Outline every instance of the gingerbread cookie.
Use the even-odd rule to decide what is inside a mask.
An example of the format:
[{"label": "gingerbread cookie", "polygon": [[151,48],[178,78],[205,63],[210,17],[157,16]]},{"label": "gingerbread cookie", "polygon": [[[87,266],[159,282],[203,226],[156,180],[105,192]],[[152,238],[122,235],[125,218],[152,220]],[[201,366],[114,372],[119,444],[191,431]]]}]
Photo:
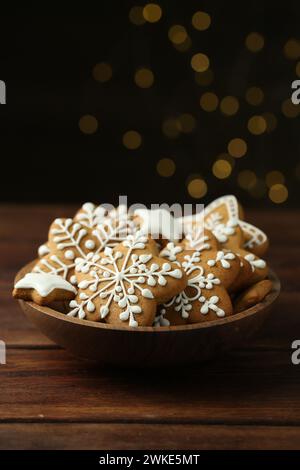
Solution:
[{"label": "gingerbread cookie", "polygon": [[160,255],[173,262],[184,270],[188,281],[187,286],[184,290],[160,307],[157,315],[155,319],[155,326],[166,326],[215,320],[233,313],[232,304],[230,297],[227,291],[228,287],[233,283],[239,272],[240,268],[240,262],[234,253],[227,251],[214,251],[216,241],[213,235],[206,231],[203,237],[201,235],[202,243],[193,239],[192,243],[198,246],[196,250],[190,248],[189,242],[184,239],[182,243],[176,244],[170,242]]},{"label": "gingerbread cookie", "polygon": [[234,312],[237,313],[244,311],[260,302],[271,292],[272,288],[272,282],[266,279],[259,282],[249,287],[248,289],[238,296],[234,303]]},{"label": "gingerbread cookie", "polygon": [[256,256],[261,257],[267,252],[269,246],[269,242],[267,237],[265,233],[261,230],[253,225],[250,224],[240,219],[239,223],[244,235],[244,241],[243,248],[255,254]]},{"label": "gingerbread cookie", "polygon": [[184,289],[187,283],[185,274],[180,267],[157,256],[157,250],[156,243],[141,232],[128,236],[122,243],[113,248],[106,247],[103,253],[96,255],[90,255],[86,258],[77,259],[76,274],[78,278],[78,292],[75,300],[71,301],[70,306],[72,310],[67,315],[94,321],[103,321],[117,325],[128,325],[132,327],[152,325],[158,304],[166,301]]},{"label": "gingerbread cookie", "polygon": [[236,246],[242,246],[243,242],[243,233],[239,226],[239,219],[242,214],[241,209],[236,198],[232,195],[224,196],[217,199],[205,207],[204,212],[204,222],[205,228],[211,231],[220,243],[224,245],[225,248],[231,249]]},{"label": "gingerbread cookie", "polygon": [[92,230],[82,226],[79,222],[75,222],[70,219],[56,219],[50,227],[48,244],[49,250],[49,254],[41,258],[34,267],[33,272],[40,273],[48,273],[58,275],[69,281],[73,284],[76,284],[76,278],[74,277],[75,261],[76,257],[86,257],[88,253],[99,249],[98,239],[93,234]]},{"label": "gingerbread cookie", "polygon": [[[216,237],[223,248],[229,249],[238,255],[243,261],[241,264],[242,269],[235,290],[248,287],[248,286],[266,278],[268,272],[268,268],[266,262],[251,252],[247,251],[244,247],[245,244],[244,233],[241,227],[242,222],[239,218],[243,216],[243,212],[237,200],[234,196],[230,195],[219,198],[205,208],[204,221],[205,227],[210,229]],[[262,240],[262,235],[260,234],[257,239]],[[254,246],[254,242],[250,245]],[[263,243],[261,247],[265,246]],[[250,264],[251,272],[249,268]]]},{"label": "gingerbread cookie", "polygon": [[49,253],[42,257],[35,267],[33,272],[49,272],[53,274],[59,275],[76,285],[76,277],[74,276],[75,260],[78,256],[84,258],[90,253],[98,253],[104,250],[106,246],[113,247],[126,238],[128,234],[133,233],[137,230],[137,226],[124,209],[123,206],[107,213],[102,209],[90,203],[85,203],[73,219],[56,219],[50,228],[47,246]]},{"label": "gingerbread cookie", "polygon": [[71,284],[60,276],[47,273],[28,273],[14,285],[13,297],[17,299],[21,299],[34,302],[40,305],[48,305],[55,301],[60,301],[73,299],[75,296],[77,291]]}]

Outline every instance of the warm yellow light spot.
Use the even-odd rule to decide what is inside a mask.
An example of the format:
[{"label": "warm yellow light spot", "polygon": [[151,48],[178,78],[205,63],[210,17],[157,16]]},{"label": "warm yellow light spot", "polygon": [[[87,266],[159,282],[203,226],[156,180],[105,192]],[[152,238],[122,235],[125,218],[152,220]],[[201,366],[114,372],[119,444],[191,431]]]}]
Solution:
[{"label": "warm yellow light spot", "polygon": [[143,9],[143,15],[146,21],[151,22],[149,23],[154,23],[159,21],[162,15],[162,11],[160,6],[158,4],[152,3],[148,3]]},{"label": "warm yellow light spot", "polygon": [[256,106],[260,105],[263,101],[264,97],[264,94],[261,88],[257,87],[250,87],[246,92],[246,93],[245,97],[247,102],[251,105]]},{"label": "warm yellow light spot", "polygon": [[92,74],[93,74],[93,78],[98,81],[103,83],[108,81],[111,79],[112,75],[112,68],[110,64],[102,62],[103,63],[99,63],[94,66]]},{"label": "warm yellow light spot", "polygon": [[178,120],[176,118],[170,117],[163,121],[162,127],[162,131],[166,137],[173,139],[174,138],[178,137],[180,133],[180,129],[178,124]]},{"label": "warm yellow light spot", "polygon": [[85,115],[81,117],[79,121],[79,127],[81,131],[82,132],[86,134],[92,134],[96,132],[98,128],[98,122],[96,118],[94,116],[90,115]]},{"label": "warm yellow light spot", "polygon": [[253,198],[257,198],[258,199],[264,197],[266,193],[266,186],[263,180],[257,179],[255,185],[249,188],[249,193]]},{"label": "warm yellow light spot", "polygon": [[203,72],[196,72],[195,75],[195,81],[198,85],[202,86],[206,86],[210,85],[213,81],[214,77],[213,71],[210,69],[207,70]]},{"label": "warm yellow light spot", "polygon": [[192,45],[192,42],[189,36],[187,36],[184,42],[179,44],[172,43],[175,49],[180,52],[185,52],[189,50]]},{"label": "warm yellow light spot", "polygon": [[246,154],[247,150],[247,145],[245,141],[243,139],[239,138],[233,138],[228,144],[228,153],[232,156],[236,158],[238,158],[242,157]]},{"label": "warm yellow light spot", "polygon": [[250,170],[242,170],[238,175],[238,176],[237,180],[240,187],[244,189],[248,190],[252,188],[256,185],[257,179],[257,178],[254,172]]},{"label": "warm yellow light spot", "polygon": [[157,164],[157,171],[160,176],[165,177],[171,177],[175,173],[176,167],[176,166],[173,160],[169,158],[162,158]]},{"label": "warm yellow light spot", "polygon": [[143,7],[141,6],[135,6],[131,8],[129,14],[129,18],[132,23],[138,26],[143,25],[145,22],[146,21],[143,15]]},{"label": "warm yellow light spot", "polygon": [[264,113],[262,115],[266,122],[266,132],[270,133],[271,132],[277,127],[277,120],[276,116],[272,113],[268,112]]},{"label": "warm yellow light spot", "polygon": [[269,188],[276,184],[284,184],[285,182],[285,178],[281,171],[274,170],[269,172],[268,172],[266,176],[266,183]]},{"label": "warm yellow light spot", "polygon": [[203,94],[202,95],[200,99],[200,105],[203,110],[208,112],[212,112],[216,110],[219,101],[217,95],[211,92],[207,92]]},{"label": "warm yellow light spot", "polygon": [[136,131],[134,130],[130,130],[126,132],[125,132],[123,136],[123,145],[127,148],[131,150],[135,150],[135,149],[139,148],[142,142],[142,138],[140,134]]},{"label": "warm yellow light spot", "polygon": [[218,154],[217,160],[224,160],[229,163],[232,169],[234,168],[236,162],[235,158],[234,158],[230,155],[229,154],[224,152],[219,155]]},{"label": "warm yellow light spot", "polygon": [[281,184],[274,184],[269,190],[269,197],[273,203],[281,203],[285,202],[288,198],[288,190],[285,185]]},{"label": "warm yellow light spot", "polygon": [[287,99],[282,103],[281,110],[282,108],[282,113],[288,118],[294,118],[298,116],[300,112],[300,106],[292,103],[291,99]]},{"label": "warm yellow light spot", "polygon": [[220,108],[223,114],[228,115],[226,116],[231,116],[237,113],[237,112],[239,108],[239,104],[238,99],[232,96],[227,96],[223,98],[220,103]]},{"label": "warm yellow light spot", "polygon": [[152,86],[154,81],[154,77],[153,72],[149,69],[145,68],[141,68],[136,71],[134,78],[135,84],[141,88],[148,88]]},{"label": "warm yellow light spot", "polygon": [[294,38],[290,38],[286,43],[284,47],[284,52],[285,56],[289,59],[294,60],[298,59],[300,56],[300,41]]},{"label": "warm yellow light spot", "polygon": [[175,25],[171,26],[168,32],[168,36],[171,42],[177,45],[181,44],[185,42],[188,36],[186,30],[183,26],[179,25]]},{"label": "warm yellow light spot", "polygon": [[177,124],[181,132],[186,133],[190,133],[194,131],[196,126],[196,121],[194,117],[190,114],[186,113],[181,115],[180,115],[178,119],[178,123]]},{"label": "warm yellow light spot", "polygon": [[264,39],[262,35],[256,32],[251,32],[246,38],[245,43],[247,48],[252,52],[259,52],[264,46]]},{"label": "warm yellow light spot", "polygon": [[215,176],[220,179],[224,179],[230,176],[231,172],[232,172],[232,168],[230,164],[227,160],[219,159],[213,164],[212,171],[214,175]]},{"label": "warm yellow light spot", "polygon": [[198,30],[203,31],[208,29],[211,23],[211,18],[209,14],[205,12],[201,11],[198,11],[193,15],[192,20],[192,24],[194,28]]},{"label": "warm yellow light spot", "polygon": [[197,72],[202,72],[206,71],[209,67],[210,63],[209,59],[206,54],[200,53],[196,53],[198,54],[193,55],[191,59],[191,67]]},{"label": "warm yellow light spot", "polygon": [[248,121],[248,131],[255,135],[259,135],[265,132],[267,127],[266,121],[265,120],[262,116],[256,115],[257,116],[252,116]]},{"label": "warm yellow light spot", "polygon": [[196,178],[189,181],[187,188],[189,193],[191,197],[196,198],[200,198],[204,197],[207,192],[207,185],[205,181],[200,178]]}]

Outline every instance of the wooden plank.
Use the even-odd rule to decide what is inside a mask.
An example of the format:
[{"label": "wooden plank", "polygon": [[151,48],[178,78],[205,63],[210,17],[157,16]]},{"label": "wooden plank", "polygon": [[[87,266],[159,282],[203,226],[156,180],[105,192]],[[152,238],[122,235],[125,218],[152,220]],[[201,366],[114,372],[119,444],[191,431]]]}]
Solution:
[{"label": "wooden plank", "polygon": [[241,426],[173,425],[111,424],[80,423],[58,424],[33,424],[0,424],[0,449],[15,450],[101,450],[179,450],[193,449],[198,450],[224,450],[228,449],[243,450],[253,449],[258,450],[268,449],[281,450],[291,450],[300,448],[300,427],[278,426]]},{"label": "wooden plank", "polygon": [[290,352],[274,351],[240,351],[213,362],[190,368],[152,370],[106,369],[74,359],[61,350],[13,350],[8,351],[8,364],[0,367],[0,422],[52,421],[59,422],[87,421],[96,422],[166,423],[209,424],[264,424],[300,425],[300,403],[299,399],[300,381],[299,366],[291,365]]}]

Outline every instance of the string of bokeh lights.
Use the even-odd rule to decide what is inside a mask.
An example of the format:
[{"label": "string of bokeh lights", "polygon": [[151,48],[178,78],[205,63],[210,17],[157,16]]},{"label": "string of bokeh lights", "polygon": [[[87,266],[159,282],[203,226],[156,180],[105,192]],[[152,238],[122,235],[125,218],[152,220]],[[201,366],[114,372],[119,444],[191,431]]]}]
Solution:
[{"label": "string of bokeh lights", "polygon": [[[261,198],[267,195],[271,201],[278,204],[283,203],[288,200],[288,190],[285,177],[282,171],[275,169],[268,171],[264,178],[258,177],[252,169],[245,169],[238,172],[237,177],[237,185],[255,198]],[[227,144],[227,148],[213,160],[211,170],[213,176],[221,181],[231,177],[237,160],[245,156],[248,150],[246,139],[239,137],[233,137]],[[231,117],[238,113],[240,106],[239,98],[232,96],[226,96],[220,99],[213,91],[205,91],[200,95],[199,105],[203,112],[212,113],[218,110],[226,117]],[[182,134],[189,134],[196,130],[197,122],[195,117],[189,113],[184,113],[177,116],[169,116],[161,123],[161,129],[164,136],[169,139],[176,139]],[[190,58],[190,65],[194,73],[195,83],[201,87],[208,87],[214,82],[214,75],[209,58],[204,52],[198,52]],[[133,6],[129,12],[129,21],[138,28],[146,23],[155,23],[159,21],[163,14],[161,6],[155,3],[149,3],[144,6]],[[254,114],[248,119],[247,130],[254,136],[259,136],[265,133],[271,133],[276,129],[278,122],[276,115],[269,110],[259,114]],[[171,45],[180,52],[188,52],[192,45],[192,41],[185,25],[175,24],[169,28],[167,35]],[[189,195],[194,198],[199,199],[205,196],[208,190],[208,185],[202,174],[192,174],[187,178],[186,185]],[[137,67],[133,79],[136,86],[142,89],[150,88],[155,83],[155,73],[148,67]],[[100,83],[105,83],[111,80],[113,76],[113,66],[105,61],[95,65],[92,71],[93,78]],[[259,32],[250,32],[245,39],[245,46],[249,53],[257,54],[265,47],[264,37]],[[129,150],[135,150],[141,147],[143,140],[141,133],[135,129],[129,129],[122,135],[122,144]],[[191,18],[191,25],[195,30],[203,32],[209,29],[212,21],[211,15],[202,11],[195,11]],[[248,88],[245,93],[244,100],[252,108],[261,106],[264,101],[264,91],[259,87],[254,85]],[[172,157],[163,157],[157,162],[156,169],[159,176],[166,178],[172,177],[176,171],[176,163]],[[83,115],[79,121],[79,128],[83,134],[94,134],[100,128],[97,118],[92,115]],[[287,59],[295,61],[300,59],[300,43],[297,39],[291,38],[284,44],[283,53]],[[281,109],[283,115],[287,118],[297,118],[300,113],[300,106],[295,106],[289,98],[282,102]],[[300,78],[300,60],[295,67],[295,74]],[[300,181],[300,163],[295,169],[295,175]]]}]

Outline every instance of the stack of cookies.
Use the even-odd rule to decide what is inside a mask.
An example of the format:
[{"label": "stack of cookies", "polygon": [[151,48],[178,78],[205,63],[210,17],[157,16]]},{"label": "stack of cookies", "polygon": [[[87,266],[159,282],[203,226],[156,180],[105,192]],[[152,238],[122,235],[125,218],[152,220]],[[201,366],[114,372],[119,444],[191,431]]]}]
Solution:
[{"label": "stack of cookies", "polygon": [[124,325],[132,327],[151,326],[159,327],[212,321],[241,312],[261,301],[272,290],[272,283],[267,279],[268,269],[266,262],[262,259],[268,248],[268,239],[262,231],[244,221],[243,211],[235,197],[230,195],[219,198],[207,206],[201,214],[180,219],[180,223],[184,228],[184,238],[171,236],[170,226],[176,227],[176,220],[169,214],[163,214],[164,223],[157,229],[160,237],[156,240],[151,237],[148,229],[155,211],[142,210],[129,213],[124,205],[110,211],[90,203],[85,203],[72,219],[56,219],[50,227],[48,242],[39,248],[39,258],[32,270],[16,283],[13,293],[14,298],[32,301],[41,305],[55,306],[69,316],[85,320],[109,323],[118,326]]}]

